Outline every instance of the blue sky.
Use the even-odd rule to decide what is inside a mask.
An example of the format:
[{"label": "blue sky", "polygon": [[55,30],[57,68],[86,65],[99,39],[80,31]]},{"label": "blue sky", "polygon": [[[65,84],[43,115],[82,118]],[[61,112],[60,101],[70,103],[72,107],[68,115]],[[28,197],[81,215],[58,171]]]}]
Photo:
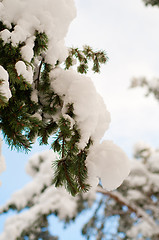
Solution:
[{"label": "blue sky", "polygon": [[[105,135],[105,139],[112,140],[123,148],[127,154],[131,157],[133,144],[140,140],[145,141],[158,148],[158,138],[159,126],[158,122],[159,116],[159,106],[152,96],[148,98],[144,98],[144,91],[141,89],[132,90],[128,89],[132,77],[142,76],[146,76],[151,79],[159,76],[158,60],[159,40],[159,32],[158,28],[159,18],[159,8],[145,7],[141,0],[87,0],[76,0],[77,10],[77,17],[71,25],[66,40],[67,46],[81,46],[85,44],[91,45],[96,49],[105,49],[109,57],[109,61],[102,69],[100,75],[89,73],[93,80],[96,87],[102,96],[111,114],[111,124],[109,129]],[[0,177],[2,184],[0,188],[0,206],[6,201],[14,191],[24,186],[31,178],[25,174],[25,165],[30,155],[45,148],[40,147],[36,144],[31,152],[27,155],[8,149],[7,145],[3,144],[2,152],[6,160],[7,169]],[[2,230],[4,222],[1,218],[0,225],[0,233]],[[59,231],[60,225],[57,225],[57,230]],[[68,239],[65,234],[64,239]]]}]

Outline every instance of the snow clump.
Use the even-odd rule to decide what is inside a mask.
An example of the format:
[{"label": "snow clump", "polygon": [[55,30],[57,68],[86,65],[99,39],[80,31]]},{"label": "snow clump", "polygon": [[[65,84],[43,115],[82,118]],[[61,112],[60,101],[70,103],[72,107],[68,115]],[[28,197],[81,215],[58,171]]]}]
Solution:
[{"label": "snow clump", "polygon": [[7,101],[9,100],[9,97],[10,99],[12,95],[9,87],[9,83],[8,80],[9,76],[7,71],[0,65],[0,81],[2,81],[0,85],[0,91],[3,96],[6,97]]}]

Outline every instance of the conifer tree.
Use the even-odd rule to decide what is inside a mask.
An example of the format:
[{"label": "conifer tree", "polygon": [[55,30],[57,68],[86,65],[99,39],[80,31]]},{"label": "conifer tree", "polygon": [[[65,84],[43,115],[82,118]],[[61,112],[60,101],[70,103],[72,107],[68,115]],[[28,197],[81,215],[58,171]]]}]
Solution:
[{"label": "conifer tree", "polygon": [[[108,127],[110,120],[110,116],[101,98],[98,94],[90,78],[81,75],[87,73],[89,66],[89,62],[92,62],[92,68],[93,72],[99,72],[101,64],[106,63],[108,59],[104,51],[94,51],[88,46],[84,46],[83,49],[73,48],[67,49],[64,43],[64,38],[70,23],[75,16],[75,8],[73,0],[61,1],[28,0],[12,2],[11,0],[0,1],[0,127],[5,140],[12,149],[23,150],[28,153],[37,138],[41,144],[48,144],[48,139],[52,138],[51,148],[58,153],[57,161],[52,162],[53,174],[53,183],[57,187],[64,186],[74,196],[79,192],[85,192],[89,190],[91,185],[91,181],[89,181],[88,171],[92,171],[92,164],[100,173],[100,168],[103,164],[107,165],[107,149],[112,148],[109,152],[113,157],[114,167],[109,171],[115,171],[124,164],[125,166],[110,188],[114,188],[118,186],[128,174],[129,170],[129,164],[126,156],[117,146],[106,142],[100,145],[100,141]],[[97,155],[97,151],[101,151],[106,152],[100,167],[97,159],[91,160],[90,154]],[[116,148],[120,153],[114,158],[113,152]],[[109,185],[109,181],[103,177],[103,182]],[[119,163],[115,166],[116,158],[119,158]],[[94,178],[98,177],[98,172],[94,174]],[[67,17],[63,17],[65,12]],[[56,9],[60,9],[56,13]]]}]

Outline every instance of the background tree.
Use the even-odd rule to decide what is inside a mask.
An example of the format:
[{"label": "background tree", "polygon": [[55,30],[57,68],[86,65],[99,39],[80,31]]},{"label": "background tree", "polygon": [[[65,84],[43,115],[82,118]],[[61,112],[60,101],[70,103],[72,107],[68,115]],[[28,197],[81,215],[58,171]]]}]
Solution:
[{"label": "background tree", "polygon": [[118,219],[118,223],[117,232],[112,237],[112,239],[150,239],[157,240],[159,237],[159,222],[158,201],[159,193],[158,195],[159,163],[159,154],[158,149],[155,150],[146,144],[142,142],[139,143],[134,146],[134,159],[132,160],[132,164],[131,173],[121,186],[114,192],[107,192],[102,189],[98,187],[97,191],[102,193],[105,197],[103,196],[100,203],[97,208],[94,215],[90,219],[88,223],[83,227],[83,234],[89,239],[92,235],[96,235],[96,239],[106,239],[106,236],[110,234],[108,228],[106,228],[107,224],[110,220],[110,216],[116,216],[116,219]]},{"label": "background tree", "polygon": [[[26,236],[30,239],[54,239],[55,236],[51,236],[48,230],[48,218],[52,213],[64,222],[68,223],[73,220],[83,211],[89,209],[93,203],[97,203],[95,209],[92,213],[92,216],[87,223],[83,226],[82,233],[87,239],[148,239],[157,240],[159,236],[159,204],[158,206],[159,190],[158,184],[159,176],[159,149],[155,150],[143,142],[139,142],[134,148],[134,160],[132,160],[132,165],[131,174],[117,190],[113,192],[109,192],[105,190],[100,186],[87,193],[81,194],[74,197],[70,195],[62,188],[56,188],[52,186],[52,171],[50,168],[50,159],[56,159],[56,155],[51,151],[47,151],[34,155],[29,161],[26,169],[28,174],[33,177],[33,181],[27,184],[24,188],[13,194],[11,198],[0,210],[1,214],[13,209],[20,213],[8,218],[5,224],[4,232],[0,237],[2,240],[7,238],[18,239],[25,239]],[[118,227],[114,229],[107,226],[110,221],[114,217],[113,223],[118,222]]]},{"label": "background tree", "polygon": [[[0,213],[8,212],[10,209],[14,209],[21,213],[16,215],[11,219],[7,221],[4,233],[0,237],[0,239],[4,239],[8,238],[13,239],[25,239],[26,235],[30,239],[39,239],[37,238],[46,239],[54,239],[54,237],[50,235],[47,228],[48,226],[48,216],[52,214],[56,215],[61,220],[68,222],[73,219],[84,209],[91,206],[95,198],[95,191],[90,191],[87,193],[73,197],[63,188],[55,188],[52,184],[52,170],[50,167],[50,160],[56,159],[57,155],[50,150],[40,153],[35,155],[29,160],[26,168],[29,175],[33,176],[33,181],[28,184],[22,189],[15,193],[5,206],[1,208]],[[28,211],[21,211],[25,209]]]},{"label": "background tree", "polygon": [[143,0],[146,5],[150,5],[154,6],[157,5],[158,6],[159,5],[159,1],[157,0]]}]

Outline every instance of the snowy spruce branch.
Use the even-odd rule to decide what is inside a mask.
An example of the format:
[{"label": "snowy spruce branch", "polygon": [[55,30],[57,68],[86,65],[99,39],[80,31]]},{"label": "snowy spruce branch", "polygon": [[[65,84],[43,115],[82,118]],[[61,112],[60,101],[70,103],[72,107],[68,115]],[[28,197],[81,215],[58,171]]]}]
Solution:
[{"label": "snowy spruce branch", "polygon": [[[57,187],[64,186],[74,196],[80,192],[86,192],[92,186],[98,182],[98,177],[102,179],[104,184],[109,189],[113,189],[120,185],[124,178],[128,175],[129,169],[129,164],[126,155],[117,146],[110,142],[99,143],[108,127],[110,120],[110,115],[103,101],[97,92],[91,79],[82,74],[87,73],[90,60],[93,64],[92,70],[99,73],[101,65],[107,62],[107,57],[104,51],[94,51],[89,46],[85,46],[82,50],[75,48],[68,49],[64,44],[64,40],[70,23],[76,15],[75,7],[73,0],[65,1],[65,5],[61,0],[57,2],[49,0],[47,6],[43,0],[37,1],[26,0],[22,1],[18,0],[14,4],[9,0],[0,2],[0,115],[0,125],[4,138],[10,147],[28,152],[31,148],[33,143],[38,139],[41,144],[48,144],[48,140],[51,139],[51,148],[58,153],[58,157],[53,163],[53,182]],[[107,171],[115,171],[124,164],[125,166],[121,172],[121,174],[117,174],[116,180],[109,184],[110,180],[106,178],[104,173],[100,168],[106,167],[109,161],[108,154],[110,159],[113,158],[111,168]],[[103,152],[102,156],[102,160],[98,161],[98,151]],[[67,19],[63,18],[63,11],[67,15]],[[113,153],[115,151],[119,153],[116,157]],[[56,8],[61,10],[56,12]],[[38,9],[35,7],[38,3]],[[90,156],[96,156],[96,159]]]}]

